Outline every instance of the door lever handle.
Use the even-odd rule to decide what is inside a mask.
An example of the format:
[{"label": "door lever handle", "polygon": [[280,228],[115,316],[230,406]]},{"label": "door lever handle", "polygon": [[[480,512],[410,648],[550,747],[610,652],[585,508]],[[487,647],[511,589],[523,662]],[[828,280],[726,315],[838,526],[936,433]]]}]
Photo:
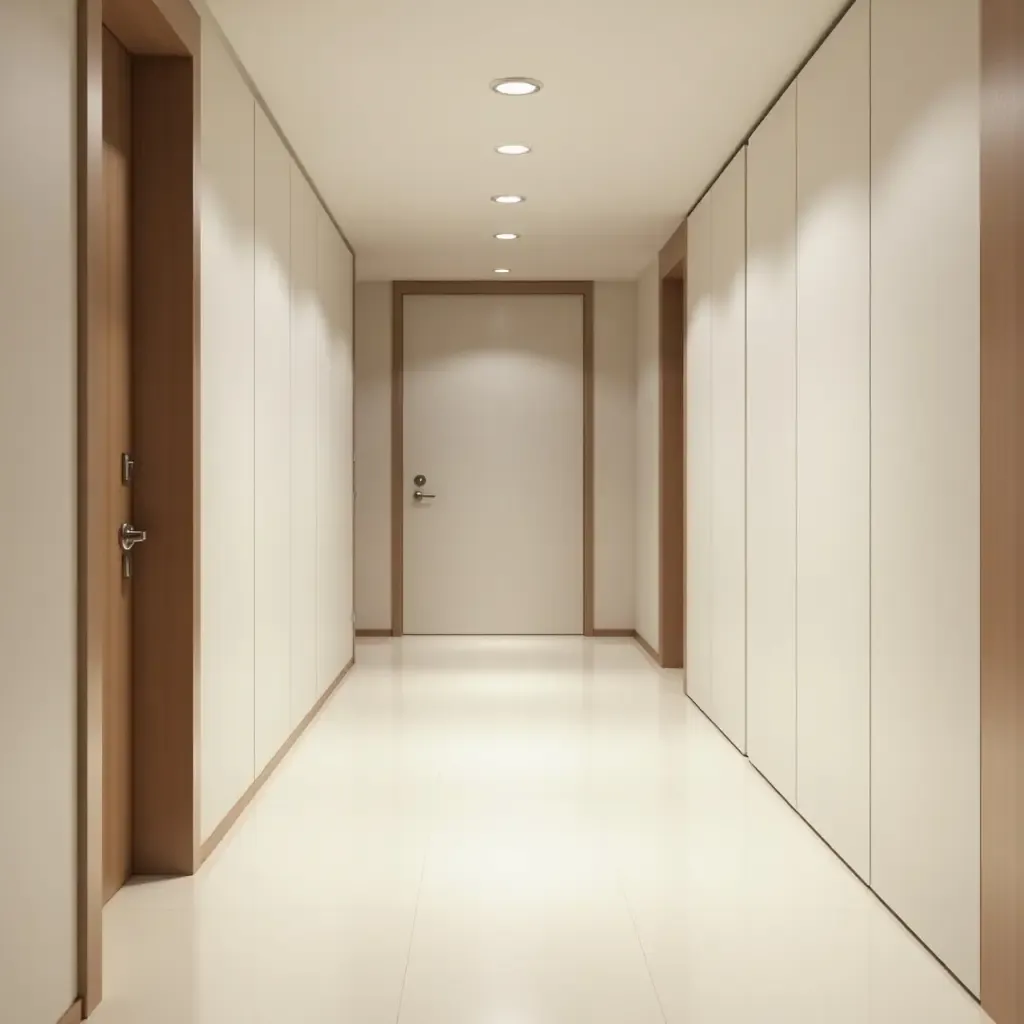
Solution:
[{"label": "door lever handle", "polygon": [[119,540],[121,548],[125,552],[129,552],[136,544],[144,542],[147,538],[146,531],[137,529],[132,524],[124,523],[119,529]]},{"label": "door lever handle", "polygon": [[424,492],[420,490],[416,490],[413,494],[414,500],[418,502],[428,499],[436,498],[436,494],[429,494]]}]

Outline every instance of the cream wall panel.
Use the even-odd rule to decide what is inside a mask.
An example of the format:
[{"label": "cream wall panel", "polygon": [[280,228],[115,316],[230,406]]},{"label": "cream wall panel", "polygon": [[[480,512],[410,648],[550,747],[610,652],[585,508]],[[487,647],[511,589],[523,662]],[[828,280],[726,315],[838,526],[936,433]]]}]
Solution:
[{"label": "cream wall panel", "polygon": [[326,212],[318,206],[318,294],[320,313],[318,320],[317,412],[318,422],[317,466],[318,498],[318,624],[319,660],[317,692],[322,694],[346,667],[351,650],[352,626],[352,468],[351,269],[346,248]]},{"label": "cream wall panel", "polygon": [[391,305],[392,286],[389,282],[361,282],[356,285],[355,306],[355,348],[356,468],[355,530],[357,539],[355,561],[356,585],[356,624],[359,629],[387,630],[391,629],[391,374],[392,370]]},{"label": "cream wall panel", "polygon": [[712,284],[713,292],[711,360],[711,633],[712,719],[741,750],[746,750],[746,184],[746,149],[737,155],[712,189]]},{"label": "cream wall panel", "polygon": [[691,699],[709,715],[713,714],[711,647],[712,566],[711,559],[712,525],[712,425],[711,421],[713,292],[712,287],[712,200],[707,195],[689,216],[687,238],[687,279],[686,396],[685,400],[687,521],[686,528],[686,690]]},{"label": "cream wall panel", "polygon": [[979,54],[979,0],[932,0],[926,11],[913,0],[873,0],[872,21],[872,884],[878,892],[974,993],[979,993],[980,665],[979,613],[980,545]]},{"label": "cream wall panel", "polygon": [[6,938],[0,941],[0,1016],[14,1024],[54,1024],[73,1002],[76,992],[76,599],[76,439],[75,78],[76,4],[68,0],[5,0],[0,5],[0,119],[5,148],[0,167],[0,305],[5,315],[0,349],[0,473],[5,484],[0,509],[0,741],[3,768],[0,781],[0,915]]},{"label": "cream wall panel", "polygon": [[660,277],[658,263],[656,259],[639,278],[637,329],[637,403],[635,488],[636,516],[635,576],[636,630],[657,651],[660,645],[659,549],[660,451],[660,388],[659,333]]},{"label": "cream wall panel", "polygon": [[257,108],[255,142],[255,566],[255,772],[260,773],[290,734],[290,576],[291,572],[290,445],[290,157],[263,111]]},{"label": "cream wall panel", "polygon": [[596,282],[594,296],[594,544],[595,573],[594,618],[597,629],[633,629],[635,622],[635,538],[636,506],[634,488],[636,469],[636,356],[637,286],[635,282]]},{"label": "cream wall panel", "polygon": [[354,367],[355,350],[354,335],[354,257],[341,237],[336,232],[335,237],[340,264],[338,286],[340,298],[340,410],[339,415],[341,480],[339,489],[340,511],[340,559],[343,566],[339,595],[341,632],[338,653],[338,673],[342,671],[354,657],[355,627],[354,556],[355,501],[354,392],[355,388]]},{"label": "cream wall panel", "polygon": [[319,325],[317,220],[319,207],[314,194],[294,163],[291,168],[291,429],[291,726],[296,727],[316,701],[318,682],[318,622],[317,618],[318,514],[317,457],[318,434],[317,407],[318,334]]},{"label": "cream wall panel", "polygon": [[202,681],[201,690],[201,833],[208,837],[254,779],[254,272],[254,100],[215,33],[203,33],[202,148],[202,300],[201,478]]},{"label": "cream wall panel", "polygon": [[859,0],[798,78],[797,423],[797,707],[797,808],[864,879],[869,875],[869,706],[870,702],[869,537],[870,410],[869,405],[870,260],[869,4]]},{"label": "cream wall panel", "polygon": [[796,802],[796,86],[791,86],[750,139],[747,158],[747,701],[747,750],[752,762],[792,804]]}]

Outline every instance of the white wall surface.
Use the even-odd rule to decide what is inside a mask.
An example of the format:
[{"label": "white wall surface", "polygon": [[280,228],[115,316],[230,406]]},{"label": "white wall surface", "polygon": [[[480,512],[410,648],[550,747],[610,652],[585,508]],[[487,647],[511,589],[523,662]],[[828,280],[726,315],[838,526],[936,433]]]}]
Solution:
[{"label": "white wall surface", "polygon": [[711,627],[712,620],[712,363],[713,284],[712,263],[712,199],[709,193],[689,216],[687,232],[687,331],[685,349],[686,399],[686,645],[685,668],[686,691],[692,700],[709,716],[713,714]]},{"label": "white wall surface", "polygon": [[656,258],[639,278],[637,303],[636,370],[637,401],[635,486],[636,518],[635,576],[636,630],[655,651],[660,647],[660,550],[659,529],[660,471],[660,273]]},{"label": "white wall surface", "polygon": [[747,151],[747,685],[747,751],[752,762],[792,804],[796,801],[796,208],[796,86],[791,86],[752,136]]},{"label": "white wall surface", "polygon": [[255,458],[255,772],[260,773],[291,732],[289,687],[291,648],[290,611],[291,540],[290,361],[290,157],[263,111],[257,108],[255,144]]},{"label": "white wall surface", "polygon": [[214,27],[203,32],[202,209],[202,633],[200,826],[203,839],[211,834],[352,657],[352,493],[351,257],[313,192],[257,104]]},{"label": "white wall surface", "polygon": [[3,769],[0,778],[0,912],[5,937],[0,940],[0,996],[3,1018],[19,1024],[54,1024],[76,997],[76,439],[75,78],[76,4],[69,0],[4,0],[0,7],[0,123],[5,145],[0,167],[0,301],[5,320],[0,347],[0,475],[5,489],[0,504],[0,741]]},{"label": "white wall surface", "polygon": [[317,694],[323,693],[345,671],[354,651],[353,590],[353,435],[352,258],[325,211],[318,206],[317,230],[318,246],[317,293],[322,311],[318,338],[317,395],[318,587],[318,630],[319,658]]},{"label": "white wall surface", "polygon": [[291,437],[292,472],[291,481],[291,628],[292,632],[290,705],[292,729],[296,727],[316,700],[318,663],[317,580],[317,346],[319,315],[316,299],[317,271],[317,205],[315,195],[295,166],[291,172],[291,398],[292,402]]},{"label": "white wall surface", "polygon": [[797,707],[798,809],[865,880],[869,877],[870,535],[869,509],[870,433],[869,376],[870,350],[870,179],[869,2],[859,0],[798,78],[797,440]]},{"label": "white wall surface", "polygon": [[201,473],[201,686],[200,816],[202,836],[208,836],[254,779],[254,609],[255,563],[254,504],[254,272],[254,157],[255,101],[216,35],[203,32],[202,149],[201,214],[202,218]]},{"label": "white wall surface", "polygon": [[742,149],[712,188],[712,229],[711,258],[713,298],[711,360],[711,671],[713,688],[712,719],[741,750],[746,750],[746,229],[746,149]]},{"label": "white wall surface", "polygon": [[355,321],[356,487],[355,517],[356,545],[356,624],[359,629],[391,630],[391,383],[392,359],[391,314],[392,290],[390,282],[361,282],[356,285]]},{"label": "white wall surface", "polygon": [[[634,629],[637,533],[635,520],[638,504],[636,458],[643,449],[637,440],[637,285],[633,282],[596,282],[595,289],[594,357],[595,365],[595,626],[607,629]],[[356,287],[356,609],[358,629],[382,630],[391,628],[391,282],[360,282]],[[657,504],[651,497],[651,509],[655,517],[654,533],[646,540],[653,565],[653,622],[657,628]],[[651,382],[657,400],[656,347]],[[657,466],[654,462],[652,483],[657,484]],[[653,343],[657,345],[655,310]]]},{"label": "white wall surface", "polygon": [[596,282],[594,294],[594,544],[595,573],[594,624],[596,629],[633,629],[635,621],[635,558],[636,372],[637,283],[633,282]]},{"label": "white wall surface", "polygon": [[980,511],[979,18],[979,0],[932,0],[925,15],[915,0],[872,0],[872,491],[872,883],[879,893],[977,995],[979,990],[980,668]]}]

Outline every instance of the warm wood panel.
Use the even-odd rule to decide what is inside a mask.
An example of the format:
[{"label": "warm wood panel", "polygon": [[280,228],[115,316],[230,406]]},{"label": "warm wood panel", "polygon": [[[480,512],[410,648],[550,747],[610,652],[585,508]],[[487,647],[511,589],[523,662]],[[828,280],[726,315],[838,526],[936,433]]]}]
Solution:
[{"label": "warm wood panel", "polygon": [[78,133],[77,178],[78,408],[77,652],[78,700],[77,731],[78,752],[77,949],[78,991],[86,1014],[93,1010],[102,997],[103,818],[102,807],[102,732],[106,597],[105,545],[108,541],[105,488],[91,483],[101,479],[106,466],[107,425],[106,370],[103,357],[106,314],[105,255],[106,247],[103,174],[102,0],[89,0],[78,5],[77,44]]},{"label": "warm wood panel", "polygon": [[1024,1023],[1024,644],[1024,415],[1024,289],[1020,286],[1024,271],[1024,122],[1021,118],[1019,97],[1024,93],[1024,10],[1017,0],[982,0],[981,297],[981,584],[982,873],[981,993],[983,1005],[998,1024]]},{"label": "warm wood panel", "polygon": [[683,260],[669,267],[660,284],[659,363],[660,367],[659,530],[660,565],[659,574],[660,653],[663,668],[682,668],[685,660],[685,465],[684,352],[686,305],[684,274],[686,237],[685,226],[674,235],[669,252]]},{"label": "warm wood panel", "polygon": [[870,94],[869,1],[859,0],[798,78],[797,437],[797,806],[802,814],[864,879],[869,877],[870,513]]},{"label": "warm wood panel", "polygon": [[748,753],[752,762],[791,804],[796,802],[796,382],[796,86],[784,95],[751,138],[748,148],[747,390],[747,661]]},{"label": "warm wood panel", "polygon": [[132,340],[131,199],[132,193],[131,68],[129,55],[113,35],[105,31],[103,46],[104,144],[104,185],[106,216],[106,281],[107,291],[104,362],[108,376],[108,414],[103,487],[106,497],[106,667],[104,678],[103,753],[103,831],[104,899],[109,900],[128,878],[132,864],[132,680],[131,675],[132,581],[123,579],[117,533],[118,525],[132,520],[131,488],[122,481],[121,453],[132,453]]},{"label": "warm wood panel", "polygon": [[133,197],[133,431],[137,468],[133,499],[136,524],[150,536],[135,556],[133,658],[133,735],[135,774],[133,801],[133,860],[136,873],[188,873],[195,867],[194,792],[198,639],[198,322],[197,200],[194,172],[197,100],[195,70],[191,58],[133,58],[133,155],[135,162]]},{"label": "warm wood panel", "polygon": [[131,53],[142,55],[180,56],[187,57],[191,54],[198,54],[200,42],[200,18],[188,0],[102,0],[103,21]]}]

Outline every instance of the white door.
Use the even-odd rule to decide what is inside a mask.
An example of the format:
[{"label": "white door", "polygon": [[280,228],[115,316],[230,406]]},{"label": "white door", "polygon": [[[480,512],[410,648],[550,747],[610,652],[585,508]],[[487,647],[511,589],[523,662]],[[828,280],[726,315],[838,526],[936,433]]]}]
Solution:
[{"label": "white door", "polygon": [[583,626],[583,298],[571,295],[406,296],[404,308],[404,553],[404,632],[411,634],[582,634]]}]

